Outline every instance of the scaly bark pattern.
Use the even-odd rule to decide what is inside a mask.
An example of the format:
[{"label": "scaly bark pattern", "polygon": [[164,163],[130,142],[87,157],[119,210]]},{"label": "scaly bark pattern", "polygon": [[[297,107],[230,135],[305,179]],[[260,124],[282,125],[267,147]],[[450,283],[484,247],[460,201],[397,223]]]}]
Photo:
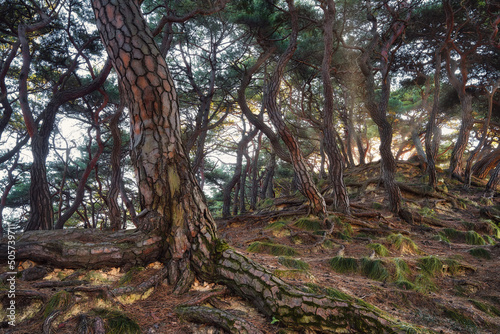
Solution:
[{"label": "scaly bark pattern", "polygon": [[165,239],[167,246],[166,255],[170,266],[169,281],[176,284],[176,292],[180,293],[187,290],[194,280],[195,272],[199,274],[210,270],[201,268],[210,264],[210,246],[215,238],[216,228],[198,185],[190,171],[188,159],[182,145],[177,97],[173,82],[166,64],[141,13],[137,3],[130,1],[93,0],[92,3],[97,20],[97,25],[119,78],[126,98],[131,120],[131,153],[139,188],[141,208],[148,211],[142,215],[143,228],[147,230],[158,230]]}]

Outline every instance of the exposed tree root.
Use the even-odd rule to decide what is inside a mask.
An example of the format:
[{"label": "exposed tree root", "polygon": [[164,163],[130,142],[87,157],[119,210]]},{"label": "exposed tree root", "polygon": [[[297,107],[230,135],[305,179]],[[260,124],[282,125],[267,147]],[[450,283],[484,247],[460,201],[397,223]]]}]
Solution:
[{"label": "exposed tree root", "polygon": [[215,325],[216,326],[222,328],[230,333],[255,334],[262,334],[263,332],[249,322],[227,311],[209,307],[201,306],[183,306],[176,309],[176,313],[182,318],[189,321]]}]

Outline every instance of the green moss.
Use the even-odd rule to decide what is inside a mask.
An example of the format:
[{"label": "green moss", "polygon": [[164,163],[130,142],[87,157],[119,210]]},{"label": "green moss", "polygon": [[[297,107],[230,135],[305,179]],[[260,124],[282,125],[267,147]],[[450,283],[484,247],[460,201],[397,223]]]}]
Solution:
[{"label": "green moss", "polygon": [[124,313],[116,310],[112,310],[99,308],[97,309],[93,309],[92,313],[101,317],[106,321],[106,334],[136,334],[141,333],[140,327],[137,322],[128,316]]},{"label": "green moss", "polygon": [[367,258],[362,258],[361,261],[361,271],[363,275],[368,277],[372,279],[381,281],[387,279],[389,276],[389,274],[382,261],[383,260],[374,260]]},{"label": "green moss", "polygon": [[285,257],[281,256],[278,258],[278,262],[288,268],[295,269],[305,270],[309,270],[310,267],[309,264],[301,260],[292,258],[290,257]]},{"label": "green moss", "polygon": [[474,256],[477,257],[489,260],[490,258],[491,260],[491,253],[487,250],[483,248],[481,248],[477,247],[479,248],[474,248],[469,250],[469,253]]},{"label": "green moss", "polygon": [[389,251],[383,244],[377,243],[372,243],[367,246],[367,247],[374,250],[377,255],[383,257],[385,257],[389,255]]},{"label": "green moss", "polygon": [[383,208],[383,205],[382,204],[377,202],[373,202],[372,204],[372,208],[375,209],[379,210]]},{"label": "green moss", "polygon": [[495,245],[496,244],[495,240],[491,237],[487,235],[484,235],[483,237],[487,243],[491,245]]},{"label": "green moss", "polygon": [[215,248],[217,253],[222,253],[226,250],[230,248],[230,247],[227,242],[223,239],[216,239],[215,242]]},{"label": "green moss", "polygon": [[441,231],[439,231],[437,235],[433,236],[433,239],[436,240],[443,242],[447,244],[450,244],[451,242],[447,236]]},{"label": "green moss", "polygon": [[306,280],[313,277],[307,272],[309,271],[298,269],[289,269],[287,270],[274,270],[273,273],[276,276],[281,278],[294,279]]},{"label": "green moss", "polygon": [[283,245],[276,244],[268,242],[261,242],[257,241],[250,244],[246,251],[250,252],[261,253],[265,253],[277,256],[294,256],[299,255],[297,251],[291,247]]},{"label": "green moss", "polygon": [[355,272],[356,272],[358,268],[358,264],[357,259],[353,258],[336,256],[329,261],[329,263],[333,270],[340,273]]},{"label": "green moss", "polygon": [[465,239],[467,244],[474,245],[486,245],[486,242],[477,232],[473,231],[468,231],[466,232],[465,233]]},{"label": "green moss", "polygon": [[43,314],[44,318],[47,318],[53,311],[58,310],[62,310],[66,309],[69,305],[72,299],[70,294],[66,291],[62,290],[54,294],[45,305],[44,313]]}]

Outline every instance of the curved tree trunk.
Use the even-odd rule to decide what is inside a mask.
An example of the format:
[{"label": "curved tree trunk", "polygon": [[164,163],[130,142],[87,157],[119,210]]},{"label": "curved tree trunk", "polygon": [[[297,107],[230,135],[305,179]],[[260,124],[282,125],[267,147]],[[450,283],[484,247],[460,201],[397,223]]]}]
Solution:
[{"label": "curved tree trunk", "polygon": [[225,284],[242,296],[253,302],[262,312],[279,320],[285,325],[292,325],[304,328],[309,327],[326,332],[342,331],[375,332],[393,332],[397,325],[379,313],[357,303],[304,292],[282,281],[252,261],[237,253],[217,238],[216,227],[197,182],[190,170],[188,159],[181,145],[180,126],[177,98],[170,74],[135,1],[123,1],[93,0],[92,5],[97,18],[97,25],[114,65],[120,82],[125,88],[131,122],[131,132],[132,159],[136,169],[141,205],[145,212],[140,218],[142,231],[153,230],[162,240],[162,259],[167,265],[169,282],[176,284],[175,293],[185,292],[197,276],[201,280],[213,281]]},{"label": "curved tree trunk", "polygon": [[332,186],[333,192],[333,206],[336,211],[346,214],[350,214],[349,199],[347,191],[343,179],[343,159],[337,144],[336,136],[336,132],[334,128],[334,107],[333,88],[330,75],[330,66],[333,53],[333,27],[335,16],[335,4],[333,0],[326,0],[321,5],[325,18],[323,27],[324,41],[324,49],[322,65],[321,69],[323,85],[324,105],[324,120],[323,127],[325,150],[328,156],[329,164],[329,180]]},{"label": "curved tree trunk", "polygon": [[469,187],[471,183],[471,173],[472,165],[474,161],[482,149],[486,141],[487,137],[492,114],[493,106],[493,98],[500,84],[500,79],[498,79],[496,83],[494,83],[491,89],[491,92],[487,91],[488,101],[488,111],[486,119],[484,123],[480,140],[473,152],[470,155],[467,160],[464,175],[465,186]]},{"label": "curved tree trunk", "polygon": [[109,210],[110,226],[111,230],[117,230],[121,228],[121,210],[118,203],[118,199],[120,192],[120,183],[122,182],[121,167],[121,150],[122,146],[121,135],[119,127],[120,116],[121,116],[123,109],[121,104],[119,108],[112,117],[109,125],[113,140],[113,145],[111,153],[111,169],[112,173],[110,183],[110,189],[107,198],[107,202]]},{"label": "curved tree trunk", "polygon": [[395,41],[402,33],[405,26],[405,22],[395,22],[393,26],[393,30],[390,36],[383,43],[381,54],[386,55],[381,57],[382,61],[381,71],[382,76],[381,93],[380,101],[377,105],[375,93],[375,83],[373,67],[370,61],[370,56],[380,39],[377,30],[377,23],[375,19],[372,23],[372,33],[373,37],[368,48],[363,54],[358,63],[362,72],[366,79],[365,82],[366,88],[365,105],[378,128],[380,139],[381,171],[381,177],[389,199],[389,204],[390,210],[396,213],[400,213],[402,196],[400,190],[395,181],[396,163],[391,150],[393,130],[391,125],[388,121],[386,115],[390,92],[389,63],[389,51]]},{"label": "curved tree trunk", "polygon": [[277,130],[281,138],[289,150],[293,168],[298,179],[299,191],[309,200],[312,213],[317,215],[326,216],[326,204],[324,199],[317,189],[311,177],[297,141],[286,125],[277,102],[278,95],[285,68],[288,62],[292,57],[297,47],[298,25],[298,15],[294,7],[293,0],[287,1],[291,17],[292,30],[288,47],[279,58],[274,71],[270,78],[266,89],[267,93],[265,104],[268,114],[274,126]]},{"label": "curved tree trunk", "polygon": [[435,61],[434,90],[433,104],[430,111],[428,123],[426,127],[425,142],[425,146],[427,161],[427,172],[429,176],[429,185],[434,188],[437,186],[437,180],[436,163],[440,139],[440,130],[437,126],[436,121],[439,107],[441,68],[441,47],[435,53]]}]

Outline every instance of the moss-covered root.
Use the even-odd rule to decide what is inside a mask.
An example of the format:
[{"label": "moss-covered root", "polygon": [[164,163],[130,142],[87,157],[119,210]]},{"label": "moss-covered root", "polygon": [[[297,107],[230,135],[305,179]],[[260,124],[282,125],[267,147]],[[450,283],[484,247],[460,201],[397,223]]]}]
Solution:
[{"label": "moss-covered root", "polygon": [[280,321],[282,325],[296,328],[307,328],[323,332],[338,333],[394,333],[402,331],[396,322],[385,316],[381,311],[359,303],[355,300],[347,301],[303,291],[285,282],[254,262],[231,249],[226,249],[221,253],[217,264],[218,278],[219,282],[226,285],[243,297],[253,302],[258,309],[269,317]]},{"label": "moss-covered root", "polygon": [[176,308],[176,312],[181,318],[189,321],[215,325],[222,328],[230,333],[253,334],[263,334],[263,332],[247,321],[228,312],[214,308],[202,306],[183,306]]}]

